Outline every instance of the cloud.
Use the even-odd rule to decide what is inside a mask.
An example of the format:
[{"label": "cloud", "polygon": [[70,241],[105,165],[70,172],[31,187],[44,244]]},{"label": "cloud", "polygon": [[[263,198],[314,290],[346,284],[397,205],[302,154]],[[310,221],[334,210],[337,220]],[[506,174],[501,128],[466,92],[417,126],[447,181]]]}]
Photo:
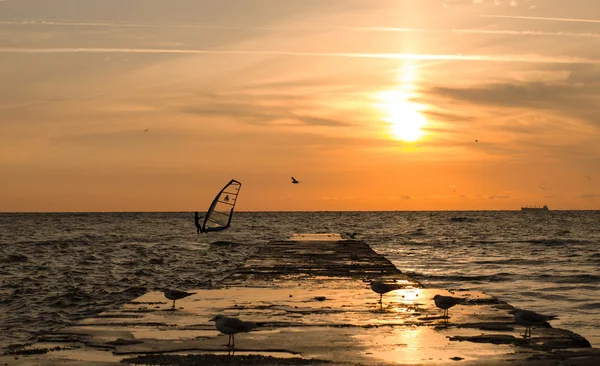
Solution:
[{"label": "cloud", "polygon": [[564,56],[552,56],[529,54],[495,55],[487,54],[440,54],[386,53],[346,53],[289,51],[267,50],[226,50],[204,49],[175,49],[153,48],[97,48],[89,47],[67,48],[62,47],[50,48],[32,48],[4,47],[0,49],[0,53],[45,54],[90,53],[143,54],[202,54],[225,55],[261,55],[284,56],[311,57],[353,58],[364,59],[399,60],[426,61],[464,61],[497,62],[531,63],[548,64],[600,64],[600,59]]},{"label": "cloud", "polygon": [[148,141],[154,143],[173,140],[177,141],[188,140],[194,140],[186,131],[160,128],[154,129],[148,129],[148,132],[144,132],[145,128],[141,129],[128,129],[105,132],[107,131],[80,133],[73,133],[55,137],[54,141],[62,143],[81,145],[87,146],[94,145],[99,145],[112,144],[117,145]]},{"label": "cloud", "polygon": [[232,30],[248,30],[276,32],[304,32],[308,33],[340,31],[345,32],[386,32],[401,33],[434,34],[446,35],[450,32],[456,35],[502,35],[513,36],[560,37],[600,38],[600,33],[584,32],[551,31],[531,30],[489,29],[456,28],[452,29],[383,27],[376,26],[348,27],[318,27],[278,26],[262,26],[227,24],[198,24],[151,22],[110,22],[106,21],[92,22],[70,21],[42,20],[4,21],[0,20],[0,25],[8,26],[63,27],[90,27],[115,29],[120,28],[144,28],[167,29]]},{"label": "cloud", "polygon": [[524,6],[531,7],[536,7],[530,0],[440,0],[445,8],[450,8],[456,6],[464,6],[468,5],[483,6],[501,7],[505,6],[510,7]]},{"label": "cloud", "polygon": [[[597,101],[600,97],[600,68],[583,68],[579,70],[574,70],[565,81],[549,82],[509,81],[462,87],[447,87],[435,86],[423,91],[423,94],[453,101],[460,101],[481,106],[489,106],[501,108],[517,108],[530,111],[543,111],[555,113],[569,118],[574,117],[579,118],[600,126],[600,119],[598,112]],[[438,113],[437,117],[443,118],[447,121],[454,119],[459,120],[464,117],[453,113],[448,114]],[[514,129],[525,132],[533,126],[523,126],[513,125]]]},{"label": "cloud", "polygon": [[[256,95],[249,93],[234,93],[229,95],[225,94],[219,95],[204,94],[196,98],[191,98],[184,102],[172,107],[179,112],[201,116],[230,118],[254,125],[290,125],[294,124],[312,126],[335,127],[347,127],[357,125],[352,122],[314,115],[307,115],[302,112],[295,112],[294,108],[305,109],[311,109],[311,100],[298,96],[293,96],[284,94]],[[290,105],[291,101],[295,101],[295,105]]]},{"label": "cloud", "polygon": [[492,200],[497,199],[507,199],[511,198],[510,195],[492,195],[488,196],[488,199]]},{"label": "cloud", "polygon": [[328,118],[323,118],[311,116],[301,116],[295,115],[294,119],[303,123],[307,125],[318,126],[327,126],[331,127],[338,126],[355,126],[357,124],[348,122],[336,120]]},{"label": "cloud", "polygon": [[543,20],[547,21],[570,22],[593,23],[600,23],[600,20],[591,19],[569,18],[565,18],[543,17],[523,16],[505,15],[479,15],[483,17],[494,18],[520,19],[527,20]]},{"label": "cloud", "polygon": [[385,198],[385,199],[392,200],[410,200],[413,198],[409,195],[404,195],[400,196],[390,196]]},{"label": "cloud", "polygon": [[579,197],[582,199],[588,200],[592,199],[596,199],[600,198],[600,194],[583,194]]},{"label": "cloud", "polygon": [[335,201],[340,201],[345,200],[343,201],[355,200],[356,198],[352,196],[345,196],[341,197],[337,196],[325,196],[320,198],[322,199],[320,200]]}]

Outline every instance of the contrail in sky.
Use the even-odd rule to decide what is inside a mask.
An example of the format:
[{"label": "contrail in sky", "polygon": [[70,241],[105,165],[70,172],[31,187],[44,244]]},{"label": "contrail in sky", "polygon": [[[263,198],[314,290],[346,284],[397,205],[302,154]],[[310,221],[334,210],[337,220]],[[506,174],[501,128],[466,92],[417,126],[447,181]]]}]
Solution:
[{"label": "contrail in sky", "polygon": [[415,60],[424,61],[477,61],[500,62],[545,63],[580,64],[600,64],[600,60],[574,57],[569,57],[534,55],[475,55],[453,54],[415,54],[393,53],[334,53],[300,52],[265,50],[213,50],[191,49],[165,49],[143,48],[14,48],[0,48],[0,53],[14,53],[35,54],[44,53],[48,54],[55,53],[115,53],[148,54],[204,54],[227,55],[262,55],[285,56],[326,57],[381,59]]},{"label": "contrail in sky", "polygon": [[[523,36],[556,36],[575,37],[600,38],[600,33],[551,32],[547,31],[534,31],[528,30],[524,31],[506,30],[472,29],[430,29],[395,27],[350,27],[295,27],[273,26],[234,25],[212,24],[161,23],[124,23],[103,21],[95,22],[59,21],[29,20],[22,21],[0,21],[0,25],[31,26],[69,26],[92,27],[114,27],[137,28],[181,28],[185,29],[189,28],[202,29],[228,29],[278,31],[315,32],[338,31],[375,32],[423,33],[433,33],[446,34],[450,33],[459,34],[506,35]],[[495,16],[491,15],[487,17],[509,17],[507,16]]]},{"label": "contrail in sky", "polygon": [[499,15],[479,15],[483,17],[496,18],[521,19],[536,20],[556,21],[569,22],[573,22],[594,23],[600,23],[600,20],[588,19],[566,18],[542,17],[521,16]]}]

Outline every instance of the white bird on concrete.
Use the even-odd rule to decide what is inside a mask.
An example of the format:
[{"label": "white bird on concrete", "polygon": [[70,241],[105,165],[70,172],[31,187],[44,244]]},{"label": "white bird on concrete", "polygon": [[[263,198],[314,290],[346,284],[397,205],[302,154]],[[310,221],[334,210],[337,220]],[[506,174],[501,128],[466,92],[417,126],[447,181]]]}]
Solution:
[{"label": "white bird on concrete", "polygon": [[247,332],[252,329],[257,327],[257,323],[243,321],[237,318],[232,318],[226,317],[222,315],[218,315],[213,318],[209,321],[215,321],[216,327],[220,332],[229,336],[227,347],[235,347],[235,342],[234,335],[241,332]]},{"label": "white bird on concrete", "polygon": [[171,289],[166,288],[165,290],[164,288],[164,295],[167,299],[172,300],[173,300],[173,304],[172,307],[174,310],[175,306],[175,301],[192,295],[196,293],[193,293]]},{"label": "white bird on concrete", "polygon": [[396,290],[403,288],[403,286],[399,284],[395,283],[387,283],[376,281],[371,281],[370,286],[372,290],[373,291],[379,294],[380,294],[380,309],[382,309],[382,298],[383,294]]},{"label": "white bird on concrete", "polygon": [[514,319],[517,324],[522,325],[526,327],[524,337],[531,337],[531,326],[538,326],[551,327],[547,322],[553,319],[557,319],[557,316],[551,315],[544,315],[537,313],[533,311],[518,309],[513,309],[510,313],[514,315]]},{"label": "white bird on concrete", "polygon": [[448,317],[448,309],[452,307],[465,301],[467,300],[465,298],[461,298],[436,294],[433,298],[435,305],[439,308],[444,310],[444,317]]}]

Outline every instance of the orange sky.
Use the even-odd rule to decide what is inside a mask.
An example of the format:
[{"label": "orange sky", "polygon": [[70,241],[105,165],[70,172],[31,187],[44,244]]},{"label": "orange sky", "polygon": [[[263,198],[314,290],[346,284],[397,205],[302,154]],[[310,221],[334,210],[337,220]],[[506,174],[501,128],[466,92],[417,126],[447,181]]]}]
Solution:
[{"label": "orange sky", "polygon": [[[518,209],[523,205],[549,205],[550,209],[600,209],[600,9],[600,2],[583,0],[371,0],[223,0],[126,0],[0,0],[0,211],[204,211],[218,190],[232,178],[242,181],[238,210],[441,210]],[[291,175],[302,182],[292,186]]]}]

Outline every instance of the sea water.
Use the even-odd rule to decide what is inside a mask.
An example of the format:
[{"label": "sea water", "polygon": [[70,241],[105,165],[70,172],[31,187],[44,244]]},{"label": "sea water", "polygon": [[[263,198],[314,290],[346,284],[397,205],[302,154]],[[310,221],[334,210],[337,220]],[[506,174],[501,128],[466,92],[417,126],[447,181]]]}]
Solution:
[{"label": "sea water", "polygon": [[225,277],[261,246],[272,240],[285,239],[296,233],[353,233],[389,259],[402,271],[411,275],[426,287],[477,289],[508,302],[514,306],[560,316],[551,325],[571,330],[584,336],[596,347],[600,344],[600,211],[560,211],[538,212],[500,211],[434,211],[430,212],[235,212],[230,228],[222,232],[197,235],[192,213],[30,213],[0,214],[0,346],[34,341],[40,334],[72,324],[78,320],[121,305],[148,291],[171,287],[185,289],[204,287],[208,279],[216,281]]}]

